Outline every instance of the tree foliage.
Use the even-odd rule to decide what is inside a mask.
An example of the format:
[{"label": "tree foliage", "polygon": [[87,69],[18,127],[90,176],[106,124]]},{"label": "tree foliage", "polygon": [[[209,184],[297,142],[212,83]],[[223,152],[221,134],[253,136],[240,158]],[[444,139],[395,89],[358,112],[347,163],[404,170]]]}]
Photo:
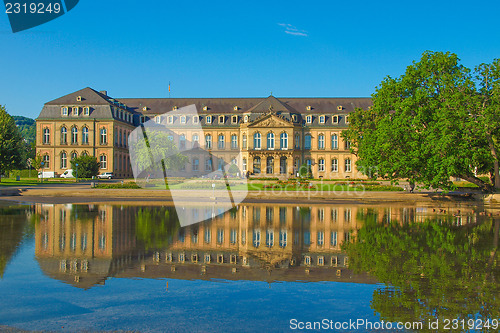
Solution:
[{"label": "tree foliage", "polygon": [[172,243],[173,237],[177,232],[180,226],[174,207],[164,207],[158,208],[148,207],[143,209],[141,208],[137,213],[135,222],[136,228],[136,236],[139,243],[142,246],[147,250],[154,249],[160,249],[168,247]]},{"label": "tree foliage", "polygon": [[0,105],[0,174],[2,174],[13,169],[24,167],[25,157],[25,147],[23,139],[16,126],[14,121],[3,106]]},{"label": "tree foliage", "polygon": [[493,187],[490,183],[480,179],[477,175],[490,173],[493,184],[500,184],[498,177],[497,140],[500,128],[500,103],[499,92],[500,80],[499,61],[495,60],[491,65],[482,65],[477,67],[474,75],[472,71],[460,64],[457,56],[451,53],[427,52],[423,54],[421,60],[407,67],[405,74],[396,79],[389,77],[385,78],[372,96],[373,106],[367,110],[358,109],[350,117],[350,128],[342,135],[350,140],[359,158],[357,163],[359,170],[365,170],[373,176],[394,180],[407,179],[412,182],[420,182],[428,187],[453,189],[452,177],[459,177],[474,183],[486,191],[492,191]]},{"label": "tree foliage", "polygon": [[490,219],[478,224],[458,226],[453,223],[454,217],[450,216],[440,221],[430,220],[420,223],[379,222],[382,218],[374,211],[369,210],[357,217],[365,223],[358,232],[356,241],[343,245],[350,259],[350,267],[357,272],[368,272],[387,285],[376,290],[373,295],[372,308],[381,315],[382,320],[406,322],[419,320],[425,322],[438,318],[469,319],[479,313],[483,318],[498,318],[500,314],[500,286],[497,281],[500,276],[498,241],[500,220]]},{"label": "tree foliage", "polygon": [[160,129],[156,130],[151,127],[148,131],[147,137],[141,138],[130,144],[133,158],[132,164],[145,173],[154,173],[159,169],[174,171],[179,171],[189,160],[189,158],[181,153],[173,140],[171,134],[165,132]]},{"label": "tree foliage", "polygon": [[[100,167],[100,163],[96,157],[90,156],[81,156],[71,160],[71,164],[72,168],[79,178],[91,178],[98,175]],[[75,165],[78,164],[78,166]]]}]

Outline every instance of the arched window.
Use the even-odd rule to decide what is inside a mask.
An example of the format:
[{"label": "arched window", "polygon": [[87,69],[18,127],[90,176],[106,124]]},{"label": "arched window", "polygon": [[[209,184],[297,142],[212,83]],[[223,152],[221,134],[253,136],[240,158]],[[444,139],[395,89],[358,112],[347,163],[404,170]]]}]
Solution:
[{"label": "arched window", "polygon": [[212,149],[212,136],[209,134],[205,136],[205,148],[208,149]]},{"label": "arched window", "polygon": [[71,132],[71,144],[77,144],[78,142],[78,129],[76,127],[72,127]]},{"label": "arched window", "polygon": [[275,137],[274,133],[270,132],[267,135],[267,149],[274,149],[275,147]]},{"label": "arched window", "polygon": [[107,169],[107,156],[105,154],[101,154],[100,157],[100,168],[103,169]]},{"label": "arched window", "polygon": [[78,156],[77,152],[75,151],[73,151],[70,156],[71,160],[73,160],[77,158]]},{"label": "arched window", "polygon": [[345,140],[344,145],[345,143],[345,150],[349,150],[351,145],[349,140]]},{"label": "arched window", "polygon": [[304,149],[311,149],[311,144],[312,138],[310,134],[306,134],[305,136]]},{"label": "arched window", "polygon": [[88,152],[87,151],[83,151],[81,154],[81,156],[88,156]]},{"label": "arched window", "polygon": [[225,138],[223,134],[220,134],[218,137],[218,149],[224,149],[225,143]]},{"label": "arched window", "polygon": [[43,133],[43,144],[50,144],[50,132],[49,128],[44,128]]},{"label": "arched window", "polygon": [[67,167],[67,153],[63,151],[60,156],[61,158],[61,169],[66,169]]},{"label": "arched window", "polygon": [[254,158],[253,169],[253,173],[256,174],[260,174],[261,172],[261,160],[258,156]]},{"label": "arched window", "polygon": [[337,134],[332,134],[331,139],[331,149],[333,150],[337,150],[338,148],[338,138]]},{"label": "arched window", "polygon": [[62,127],[61,128],[61,144],[63,144],[63,145],[67,144],[67,132],[68,132],[66,127],[64,126]]},{"label": "arched window", "polygon": [[101,128],[100,133],[100,141],[101,145],[106,145],[107,143],[107,129],[105,128]]},{"label": "arched window", "polygon": [[261,149],[261,134],[257,132],[257,133],[254,134],[254,149]]},{"label": "arched window", "polygon": [[287,149],[288,147],[288,134],[286,132],[282,132],[280,136],[280,149]]},{"label": "arched window", "polygon": [[82,144],[88,144],[89,142],[89,129],[87,127],[83,127],[82,132]]}]

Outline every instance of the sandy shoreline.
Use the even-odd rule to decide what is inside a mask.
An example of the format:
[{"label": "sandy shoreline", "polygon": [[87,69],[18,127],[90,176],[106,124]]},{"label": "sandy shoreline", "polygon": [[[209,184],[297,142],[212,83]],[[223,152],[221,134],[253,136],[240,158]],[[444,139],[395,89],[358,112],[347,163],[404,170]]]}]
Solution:
[{"label": "sandy shoreline", "polygon": [[[248,191],[244,203],[258,203],[262,202],[269,203],[336,204],[388,203],[403,202],[407,203],[416,202],[432,202],[475,201],[482,202],[486,196],[481,194],[451,193],[445,195],[434,192],[419,192],[415,193],[401,192],[330,192],[302,191],[275,192],[269,191]],[[89,184],[52,185],[20,188],[15,191],[18,195],[7,195],[0,196],[0,200],[23,202],[52,203],[88,203],[93,202],[120,203],[127,202],[164,204],[173,202],[170,191],[164,190],[124,189],[92,189]],[[186,198],[187,202],[191,201],[192,191],[176,191],[176,196]],[[8,191],[12,194],[12,189],[2,189],[3,192]],[[215,196],[221,198],[222,192],[219,197],[216,190]]]}]

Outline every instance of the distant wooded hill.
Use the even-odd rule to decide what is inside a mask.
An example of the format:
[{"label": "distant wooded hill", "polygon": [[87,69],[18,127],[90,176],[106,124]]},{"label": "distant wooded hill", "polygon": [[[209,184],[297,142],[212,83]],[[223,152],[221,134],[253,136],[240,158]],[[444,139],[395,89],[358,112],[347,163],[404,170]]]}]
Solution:
[{"label": "distant wooded hill", "polygon": [[24,139],[30,143],[34,142],[35,141],[36,133],[36,127],[35,120],[33,119],[21,116],[11,116],[14,120]]}]

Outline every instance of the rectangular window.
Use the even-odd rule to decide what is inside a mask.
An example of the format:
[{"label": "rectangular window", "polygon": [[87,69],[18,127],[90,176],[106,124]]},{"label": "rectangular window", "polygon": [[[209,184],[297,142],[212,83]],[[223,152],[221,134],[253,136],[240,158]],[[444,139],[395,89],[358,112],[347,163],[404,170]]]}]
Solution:
[{"label": "rectangular window", "polygon": [[242,148],[245,149],[247,148],[247,136],[245,133],[242,137]]},{"label": "rectangular window", "polygon": [[331,164],[332,162],[331,167],[331,171],[334,172],[338,172],[338,160],[336,159],[332,159]]},{"label": "rectangular window", "polygon": [[220,117],[219,115],[219,122],[218,120],[219,124],[224,124],[225,118],[225,117],[221,115]]},{"label": "rectangular window", "polygon": [[64,116],[68,116],[68,107],[62,107],[62,115]]},{"label": "rectangular window", "polygon": [[181,116],[180,119],[180,123],[182,124],[186,124],[186,116]]},{"label": "rectangular window", "polygon": [[312,117],[313,116],[310,115],[306,116],[306,122],[307,124],[311,124],[312,122]]},{"label": "rectangular window", "polygon": [[219,135],[218,140],[218,149],[224,149],[225,143],[225,139],[224,135]]},{"label": "rectangular window", "polygon": [[74,107],[73,106],[72,111],[73,116],[78,116],[79,112],[79,108],[78,107]]},{"label": "rectangular window", "polygon": [[173,124],[173,116],[168,116],[167,120],[168,122],[168,124]]},{"label": "rectangular window", "polygon": [[217,242],[218,244],[222,244],[224,241],[224,229],[222,228],[218,228],[217,233]]},{"label": "rectangular window", "polygon": [[311,149],[311,143],[312,141],[310,133],[309,135],[308,133],[305,137],[304,149],[308,149],[307,150]]},{"label": "rectangular window", "polygon": [[234,115],[233,117],[232,115],[232,123],[235,124],[238,122],[238,116]]},{"label": "rectangular window", "polygon": [[206,159],[205,162],[205,170],[207,171],[211,171],[212,169],[212,159]]},{"label": "rectangular window", "polygon": [[319,246],[323,246],[324,244],[324,232],[322,231],[318,231],[317,234],[317,245]]},{"label": "rectangular window", "polygon": [[336,134],[332,134],[331,137],[331,149],[333,150],[337,150],[338,148],[338,135]]},{"label": "rectangular window", "polygon": [[192,170],[194,171],[198,171],[199,169],[199,161],[198,159],[194,159],[193,162]]},{"label": "rectangular window", "polygon": [[206,122],[207,124],[211,124],[212,122],[212,116],[206,116]]},{"label": "rectangular window", "polygon": [[345,172],[351,172],[351,161],[350,159],[346,159],[345,162]]},{"label": "rectangular window", "polygon": [[206,149],[212,149],[212,136],[210,135],[206,135],[205,140],[205,145]]},{"label": "rectangular window", "polygon": [[331,247],[332,246],[337,246],[338,244],[338,238],[337,233],[336,231],[332,231],[330,237],[331,235],[330,240]]},{"label": "rectangular window", "polygon": [[324,172],[325,170],[325,160],[323,159],[319,159],[318,167],[318,171],[320,172]]},{"label": "rectangular window", "polygon": [[204,239],[205,243],[209,244],[211,241],[211,230],[207,228],[206,230],[205,228]]},{"label": "rectangular window", "polygon": [[322,114],[319,118],[319,120],[320,124],[324,124],[325,122],[325,116],[323,115]]},{"label": "rectangular window", "polygon": [[231,229],[230,234],[230,243],[232,244],[236,244],[237,240],[237,229]]},{"label": "rectangular window", "polygon": [[232,135],[231,138],[231,149],[237,149],[238,147],[237,139],[237,135]]},{"label": "rectangular window", "polygon": [[84,107],[83,111],[84,109],[84,114],[85,116],[89,116],[90,112],[90,108],[88,107]]},{"label": "rectangular window", "polygon": [[339,120],[339,116],[338,115],[334,115],[332,118],[332,123],[334,124],[338,124]]},{"label": "rectangular window", "polygon": [[193,124],[198,124],[199,122],[199,116],[194,116],[193,119]]},{"label": "rectangular window", "polygon": [[325,149],[325,136],[322,134],[321,133],[318,137],[318,149]]}]

